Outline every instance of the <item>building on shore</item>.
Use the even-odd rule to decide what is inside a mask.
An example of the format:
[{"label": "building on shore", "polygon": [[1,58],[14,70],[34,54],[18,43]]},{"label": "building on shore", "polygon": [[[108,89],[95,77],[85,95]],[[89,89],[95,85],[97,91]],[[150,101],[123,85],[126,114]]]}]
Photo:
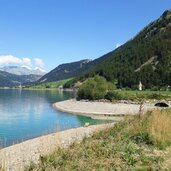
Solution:
[{"label": "building on shore", "polygon": [[140,80],[139,82],[139,86],[138,87],[139,91],[142,91],[142,84]]}]

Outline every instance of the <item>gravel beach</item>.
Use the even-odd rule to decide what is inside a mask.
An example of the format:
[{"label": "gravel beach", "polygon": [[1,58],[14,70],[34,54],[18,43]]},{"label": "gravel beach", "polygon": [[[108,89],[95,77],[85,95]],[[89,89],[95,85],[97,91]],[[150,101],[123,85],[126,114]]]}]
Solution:
[{"label": "gravel beach", "polygon": [[[140,108],[140,105],[138,104],[114,103],[106,102],[82,101],[78,101],[75,99],[70,99],[72,100],[68,100],[55,103],[53,105],[56,109],[61,111],[63,112],[67,112],[67,113],[83,115],[91,117],[95,119],[117,119],[122,117],[120,116],[130,115],[134,115],[138,113]],[[152,110],[156,108],[153,103],[144,103],[143,106],[143,112],[145,112],[149,110]]]}]

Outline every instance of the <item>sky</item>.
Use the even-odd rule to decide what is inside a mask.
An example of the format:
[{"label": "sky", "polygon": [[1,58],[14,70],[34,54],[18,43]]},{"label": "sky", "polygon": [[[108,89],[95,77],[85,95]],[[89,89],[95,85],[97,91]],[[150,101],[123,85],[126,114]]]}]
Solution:
[{"label": "sky", "polygon": [[171,0],[0,0],[0,67],[8,65],[25,65],[33,68],[38,67],[49,71],[63,63],[67,63],[84,59],[95,59],[113,50],[133,37],[143,28],[152,21],[161,16],[164,11],[171,8]]}]

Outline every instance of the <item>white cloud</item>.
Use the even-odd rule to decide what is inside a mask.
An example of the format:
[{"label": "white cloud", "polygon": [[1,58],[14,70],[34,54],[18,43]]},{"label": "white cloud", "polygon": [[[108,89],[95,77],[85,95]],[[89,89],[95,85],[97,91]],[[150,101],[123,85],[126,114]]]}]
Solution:
[{"label": "white cloud", "polygon": [[32,66],[31,61],[31,59],[27,58],[22,58],[23,65]]},{"label": "white cloud", "polygon": [[12,55],[0,55],[0,65],[8,65],[13,64],[22,65],[26,65],[31,66],[31,59],[29,58],[19,58]]},{"label": "white cloud", "polygon": [[121,43],[117,43],[115,47],[117,48],[121,46],[123,44]]},{"label": "white cloud", "polygon": [[44,63],[42,59],[38,58],[34,58],[33,61],[29,58],[25,57],[23,58],[19,58],[12,55],[0,55],[0,66],[9,65],[17,65],[22,66],[33,67],[32,63],[33,64],[34,62],[34,67],[44,68]]},{"label": "white cloud", "polygon": [[0,55],[0,65],[4,65],[15,64],[22,64],[22,59],[16,57],[12,55]]},{"label": "white cloud", "polygon": [[44,63],[42,59],[38,58],[34,58],[35,66],[38,67],[43,68],[44,67]]}]

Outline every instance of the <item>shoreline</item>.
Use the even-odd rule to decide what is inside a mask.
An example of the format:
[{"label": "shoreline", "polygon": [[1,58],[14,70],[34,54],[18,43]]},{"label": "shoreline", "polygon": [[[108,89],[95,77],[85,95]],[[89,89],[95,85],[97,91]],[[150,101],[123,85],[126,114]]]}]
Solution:
[{"label": "shoreline", "polygon": [[38,164],[39,160],[40,162],[40,157],[46,155],[53,153],[56,149],[61,148],[66,148],[74,142],[78,142],[82,141],[84,137],[89,137],[93,135],[95,133],[102,130],[107,129],[113,126],[116,123],[107,123],[109,124],[91,125],[93,126],[84,127],[74,128],[45,135],[32,139],[30,139],[20,143],[4,148],[0,149],[0,169],[9,170],[17,171],[20,170],[24,170],[25,167],[30,165],[31,163],[32,162]]},{"label": "shoreline", "polygon": [[[139,104],[130,104],[132,103],[127,104],[119,102],[119,103],[104,102],[88,101],[78,101],[75,99],[71,99],[69,100],[63,101],[54,103],[53,106],[56,109],[62,112],[64,112],[72,114],[81,115],[85,116],[90,117],[93,119],[113,120],[117,121],[123,119],[124,116],[136,115],[139,112],[140,106]],[[156,107],[155,107],[153,103],[144,103],[143,106],[143,112],[147,112],[149,110],[153,110],[158,108]]]},{"label": "shoreline", "polygon": [[54,88],[19,88],[11,87],[3,88],[5,87],[0,87],[1,90],[51,90],[64,91],[76,91],[78,90],[71,89],[67,88],[69,89]]},{"label": "shoreline", "polygon": [[[32,162],[37,164],[40,160],[40,156],[47,155],[54,152],[58,148],[66,148],[74,142],[80,142],[84,137],[88,137],[101,130],[107,129],[113,126],[116,122],[111,123],[105,124],[93,125],[86,127],[73,128],[66,130],[48,134],[24,141],[14,145],[9,146],[5,148],[0,149],[0,169],[2,165],[3,170],[11,170],[15,171],[22,170]],[[116,103],[114,104],[110,102],[99,102],[93,101],[95,102],[85,101],[77,101],[74,99],[69,100],[53,103],[53,107],[61,111],[69,113],[78,115],[82,115],[90,117],[94,119],[102,119],[118,121],[122,120],[123,116],[136,115],[139,110],[139,104],[134,104]],[[144,113],[148,110],[152,110],[156,108],[153,103],[144,103]]]}]

